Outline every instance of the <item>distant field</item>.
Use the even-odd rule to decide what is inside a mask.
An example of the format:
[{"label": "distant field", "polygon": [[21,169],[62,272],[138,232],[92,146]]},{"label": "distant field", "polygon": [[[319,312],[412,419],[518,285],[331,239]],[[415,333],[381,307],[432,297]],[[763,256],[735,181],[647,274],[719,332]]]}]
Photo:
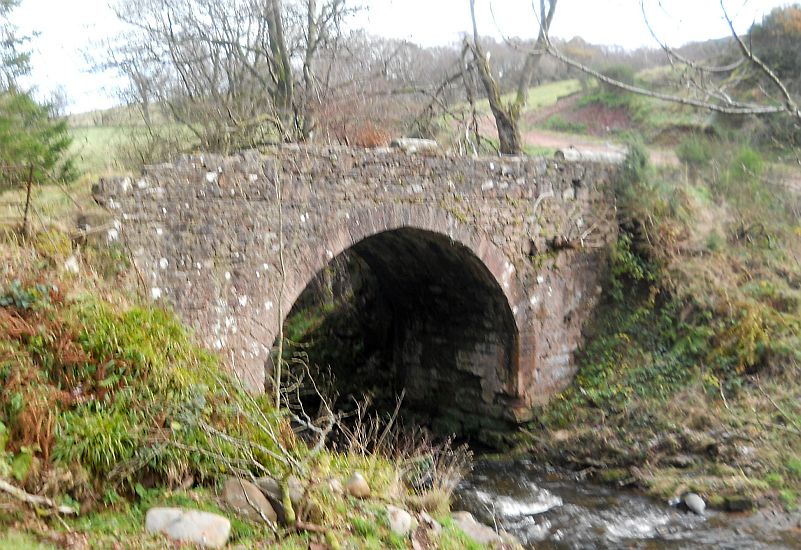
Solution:
[{"label": "distant field", "polygon": [[79,170],[83,173],[100,175],[119,172],[122,168],[116,158],[120,148],[131,134],[135,132],[141,132],[141,128],[118,126],[114,127],[86,127],[70,128],[74,140],[71,149],[72,154],[75,155]]},{"label": "distant field", "polygon": [[[138,107],[130,105],[122,105],[107,109],[91,111],[82,113],[74,114],[68,116],[68,121],[71,127],[93,127],[104,126],[108,127],[117,126],[144,126],[141,112]],[[166,123],[167,119],[161,109],[155,106],[151,108],[151,120],[153,124],[161,124]]]},{"label": "distant field", "polygon": [[[92,127],[72,127],[71,132],[74,140],[71,150],[82,173],[95,176],[119,174],[127,171],[130,165],[125,163],[126,152],[135,157],[139,156],[131,151],[140,148],[147,149],[150,136],[144,126],[130,125],[112,125]],[[184,127],[176,125],[160,125],[152,129],[168,140],[180,142],[185,149],[191,148],[195,141],[189,130]]]},{"label": "distant field", "polygon": [[[581,91],[582,87],[578,79],[572,79],[548,83],[530,88],[527,100],[527,109],[532,110],[553,105],[561,98]],[[506,98],[511,100],[511,97]]]},{"label": "distant field", "polygon": [[[561,98],[578,92],[582,90],[581,83],[576,79],[572,79],[552,82],[530,88],[527,100],[527,111],[535,110],[553,105]],[[489,114],[490,110],[488,101],[485,99],[477,102],[476,107],[479,112]],[[515,97],[516,93],[510,93],[503,96],[503,101],[508,102],[513,101]]]}]

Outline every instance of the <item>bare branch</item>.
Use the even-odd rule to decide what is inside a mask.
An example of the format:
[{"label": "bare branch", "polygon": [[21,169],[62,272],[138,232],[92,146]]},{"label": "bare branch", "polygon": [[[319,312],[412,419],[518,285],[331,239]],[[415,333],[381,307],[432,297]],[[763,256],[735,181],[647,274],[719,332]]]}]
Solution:
[{"label": "bare branch", "polygon": [[773,70],[769,67],[758,57],[753,52],[752,48],[746,45],[744,41],[735,30],[733,23],[725,7],[723,0],[720,0],[720,5],[726,21],[744,57],[750,61],[774,83],[781,92],[784,99],[785,107],[788,112],[795,117],[801,120],[801,111],[789,92],[786,86]]},{"label": "bare branch", "polygon": [[700,108],[722,113],[737,115],[750,114],[763,115],[784,112],[788,110],[783,106],[774,106],[743,103],[732,101],[727,104],[721,104],[654,91],[634,85],[625,83],[609,77],[561,53],[553,44],[550,39],[546,39],[545,46],[547,53],[562,62],[591,76],[604,83],[629,92],[666,101]]},{"label": "bare branch", "polygon": [[75,509],[67,506],[59,505],[50,499],[42,496],[30,494],[23,490],[18,488],[4,480],[0,478],[0,490],[25,503],[35,507],[45,507],[51,509],[56,512],[63,515],[73,515],[77,514]]}]

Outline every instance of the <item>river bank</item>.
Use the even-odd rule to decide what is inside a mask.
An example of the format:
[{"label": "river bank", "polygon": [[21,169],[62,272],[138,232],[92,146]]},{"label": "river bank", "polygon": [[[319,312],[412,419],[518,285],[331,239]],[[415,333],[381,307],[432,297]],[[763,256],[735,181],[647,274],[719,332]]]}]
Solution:
[{"label": "river bank", "polygon": [[667,502],[645,496],[633,490],[588,482],[582,473],[569,472],[538,464],[529,459],[478,459],[473,470],[456,491],[455,506],[470,511],[481,521],[514,534],[526,547],[542,550],[600,548],[643,548],[654,549],[707,547],[722,548],[755,548],[788,549],[798,547],[798,538],[801,533],[801,512],[785,512],[775,507],[752,513],[731,513],[708,510],[703,516],[671,506]]}]

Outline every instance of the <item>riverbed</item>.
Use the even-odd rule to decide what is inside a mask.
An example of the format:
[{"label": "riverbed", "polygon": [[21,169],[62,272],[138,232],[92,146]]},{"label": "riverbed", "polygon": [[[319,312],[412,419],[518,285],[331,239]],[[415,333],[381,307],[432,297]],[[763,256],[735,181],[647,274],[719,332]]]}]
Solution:
[{"label": "riverbed", "polygon": [[458,489],[454,509],[464,509],[473,513],[479,521],[515,535],[526,548],[554,549],[627,548],[662,549],[678,549],[703,547],[725,549],[759,548],[780,549],[801,548],[801,514],[775,511],[762,511],[750,514],[734,514],[709,510],[702,516],[680,510],[665,503],[630,491],[579,481],[574,475],[545,469],[527,460],[503,461],[478,460],[471,474],[467,476]]}]

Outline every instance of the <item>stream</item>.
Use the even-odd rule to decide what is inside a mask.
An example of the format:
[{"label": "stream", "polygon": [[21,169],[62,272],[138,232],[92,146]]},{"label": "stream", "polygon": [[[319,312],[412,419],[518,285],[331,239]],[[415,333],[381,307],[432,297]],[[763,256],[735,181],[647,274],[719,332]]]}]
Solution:
[{"label": "stream", "polygon": [[762,548],[778,549],[801,548],[801,514],[762,511],[751,514],[734,514],[707,510],[706,516],[699,516],[673,508],[667,504],[629,491],[579,481],[569,476],[547,471],[526,460],[504,461],[479,460],[457,490],[454,509],[468,510],[481,522],[507,531],[517,537],[526,548],[554,549],[627,548],[662,549],[677,549],[705,547],[723,549]]}]

